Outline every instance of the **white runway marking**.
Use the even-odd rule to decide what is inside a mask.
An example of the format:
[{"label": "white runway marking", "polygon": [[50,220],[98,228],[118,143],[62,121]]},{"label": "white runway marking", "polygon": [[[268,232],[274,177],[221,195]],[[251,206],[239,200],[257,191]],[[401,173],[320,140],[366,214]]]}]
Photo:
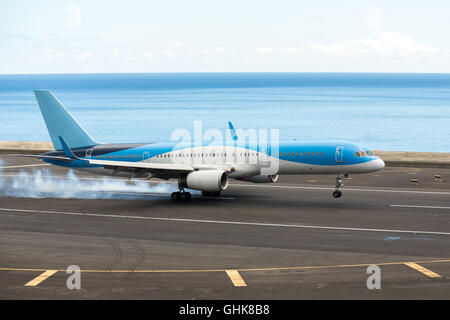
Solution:
[{"label": "white runway marking", "polygon": [[0,169],[4,169],[17,168],[30,167],[45,166],[49,166],[52,164],[33,164],[31,165],[26,165],[10,166],[0,167]]},{"label": "white runway marking", "polygon": [[[402,193],[425,194],[439,194],[450,195],[450,192],[440,191],[428,191],[406,190],[382,189],[348,188],[342,188],[343,192],[349,191],[366,192],[374,192],[397,193]],[[230,184],[230,186],[246,187],[273,188],[297,189],[325,190],[334,190],[334,187],[309,187],[297,186],[275,185],[259,185],[234,184]]]},{"label": "white runway marking", "polygon": [[265,223],[232,221],[210,220],[193,219],[173,218],[156,217],[138,216],[103,214],[90,213],[70,212],[36,210],[26,209],[0,208],[0,211],[37,214],[41,213],[46,214],[53,214],[92,217],[102,217],[127,219],[146,220],[150,220],[172,222],[204,223],[213,224],[243,225],[250,226],[268,227],[287,228],[318,229],[329,230],[352,231],[380,232],[387,233],[398,233],[421,234],[446,235],[450,235],[450,232],[440,232],[420,230],[408,230],[386,229],[363,228],[347,227],[323,226],[310,225],[290,224]]},{"label": "white runway marking", "polygon": [[[450,195],[450,192],[442,191],[421,191],[417,190],[385,189],[354,188],[353,188],[343,188],[342,191],[369,192],[401,193],[424,194],[429,194]],[[232,186],[252,188],[277,188],[292,189],[315,190],[334,190],[334,187],[323,187],[301,186],[274,185],[249,184],[230,183],[229,185]],[[77,176],[78,179],[83,180],[93,180],[104,181],[105,179],[116,180],[129,181],[129,179],[121,178],[113,178],[105,176],[105,178],[98,178]],[[42,175],[42,177],[54,178],[65,179],[69,179],[68,177],[60,175]],[[0,175],[1,176],[16,176],[18,174],[4,173]],[[178,183],[175,181],[164,181],[164,183]],[[162,181],[152,181],[148,183],[158,183]],[[140,181],[142,180],[136,179]]]},{"label": "white runway marking", "polygon": [[[112,194],[130,195],[147,196],[160,196],[165,197],[169,194],[163,193],[151,193],[131,192],[119,192],[101,191],[96,191],[96,192]],[[229,200],[233,200],[236,198],[232,197],[218,196],[219,197],[196,195],[192,195],[193,198],[203,198],[212,199]]]},{"label": "white runway marking", "polygon": [[416,208],[433,209],[446,209],[450,210],[450,207],[435,206],[431,206],[413,205],[396,205],[394,204],[389,206],[393,207],[397,207],[412,208]]}]

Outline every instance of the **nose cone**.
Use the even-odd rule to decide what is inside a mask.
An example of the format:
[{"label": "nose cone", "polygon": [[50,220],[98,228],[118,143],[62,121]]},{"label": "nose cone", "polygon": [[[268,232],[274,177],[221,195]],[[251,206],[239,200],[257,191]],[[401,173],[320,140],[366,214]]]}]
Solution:
[{"label": "nose cone", "polygon": [[383,169],[385,167],[385,163],[381,158],[377,158],[374,162],[373,167],[374,165],[374,169],[378,171],[379,170]]}]

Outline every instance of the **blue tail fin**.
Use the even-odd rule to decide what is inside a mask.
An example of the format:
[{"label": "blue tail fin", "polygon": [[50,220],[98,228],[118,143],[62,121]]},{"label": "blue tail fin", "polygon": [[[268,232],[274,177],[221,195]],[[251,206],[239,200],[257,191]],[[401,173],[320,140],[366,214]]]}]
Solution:
[{"label": "blue tail fin", "polygon": [[55,150],[64,150],[59,137],[64,137],[65,141],[70,148],[75,148],[92,146],[100,144],[100,143],[94,140],[71,115],[67,110],[49,90],[35,90],[34,92],[48,130],[50,136],[54,146]]}]

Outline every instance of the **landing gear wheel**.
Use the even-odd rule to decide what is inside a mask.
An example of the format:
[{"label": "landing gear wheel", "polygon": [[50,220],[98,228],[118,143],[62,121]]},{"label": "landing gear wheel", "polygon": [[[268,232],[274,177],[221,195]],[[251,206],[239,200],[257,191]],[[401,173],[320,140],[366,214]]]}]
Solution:
[{"label": "landing gear wheel", "polygon": [[336,198],[340,198],[342,196],[342,192],[340,191],[334,191],[333,193],[333,197]]},{"label": "landing gear wheel", "polygon": [[171,195],[171,199],[174,201],[176,201],[180,199],[180,192],[173,192]]},{"label": "landing gear wheel", "polygon": [[173,192],[171,195],[171,199],[174,201],[189,201],[191,198],[192,197],[190,193],[182,191],[183,192]]}]

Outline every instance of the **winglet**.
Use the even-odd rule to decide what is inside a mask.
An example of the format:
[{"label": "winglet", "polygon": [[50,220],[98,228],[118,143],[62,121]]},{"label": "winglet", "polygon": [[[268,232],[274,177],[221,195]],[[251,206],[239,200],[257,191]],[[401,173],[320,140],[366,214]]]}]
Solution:
[{"label": "winglet", "polygon": [[238,140],[238,137],[231,121],[228,122],[228,123],[230,131],[231,131],[231,133],[233,140],[236,140],[234,141]]},{"label": "winglet", "polygon": [[60,141],[63,148],[63,150],[65,154],[68,158],[80,160],[77,156],[76,157],[70,148],[66,143],[62,137],[60,136],[58,136]]}]

